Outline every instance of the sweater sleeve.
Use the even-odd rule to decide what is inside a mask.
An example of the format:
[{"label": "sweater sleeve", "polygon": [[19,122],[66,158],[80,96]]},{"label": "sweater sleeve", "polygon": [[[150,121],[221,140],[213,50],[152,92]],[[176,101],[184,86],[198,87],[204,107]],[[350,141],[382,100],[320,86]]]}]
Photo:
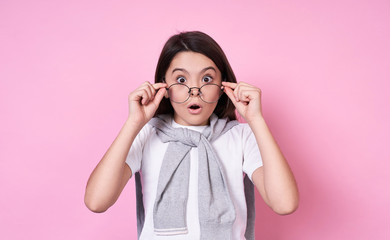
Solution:
[{"label": "sweater sleeve", "polygon": [[243,129],[243,147],[244,157],[243,166],[243,170],[248,176],[251,180],[252,182],[252,175],[255,170],[263,165],[261,154],[259,149],[254,135],[248,124],[245,124],[244,128]]}]

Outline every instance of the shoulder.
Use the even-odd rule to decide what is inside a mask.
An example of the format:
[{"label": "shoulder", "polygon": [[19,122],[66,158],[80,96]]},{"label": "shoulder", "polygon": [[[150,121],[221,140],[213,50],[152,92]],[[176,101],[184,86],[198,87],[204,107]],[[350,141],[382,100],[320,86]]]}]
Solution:
[{"label": "shoulder", "polygon": [[147,123],[148,124],[145,124],[141,130],[140,129],[139,135],[148,135],[153,131],[154,127],[151,125]]},{"label": "shoulder", "polygon": [[246,138],[252,134],[254,134],[253,133],[250,127],[247,123],[238,123],[238,124],[231,128],[228,132],[229,133],[233,136],[239,138]]},{"label": "shoulder", "polygon": [[252,148],[252,146],[257,146],[256,144],[256,140],[253,132],[248,123],[239,123],[233,127],[227,132],[226,132],[220,140],[234,143],[236,148],[240,147],[243,149]]},{"label": "shoulder", "polygon": [[238,123],[238,124],[234,126],[229,130],[219,137],[216,141],[217,142],[232,143],[236,144],[236,147],[245,145],[246,142],[250,139],[253,134],[251,129],[247,123]]},{"label": "shoulder", "polygon": [[145,124],[138,134],[136,138],[136,141],[139,141],[143,143],[147,141],[150,137],[152,135],[156,133],[155,129],[152,125],[148,124]]}]

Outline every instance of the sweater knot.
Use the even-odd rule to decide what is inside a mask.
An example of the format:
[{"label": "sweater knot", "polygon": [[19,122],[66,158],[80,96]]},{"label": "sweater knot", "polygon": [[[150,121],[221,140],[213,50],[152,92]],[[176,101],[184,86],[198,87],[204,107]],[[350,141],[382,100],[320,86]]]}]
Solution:
[{"label": "sweater knot", "polygon": [[174,132],[176,138],[175,141],[180,142],[191,147],[198,147],[201,141],[201,136],[203,135],[199,132],[185,128],[176,128],[175,127]]}]

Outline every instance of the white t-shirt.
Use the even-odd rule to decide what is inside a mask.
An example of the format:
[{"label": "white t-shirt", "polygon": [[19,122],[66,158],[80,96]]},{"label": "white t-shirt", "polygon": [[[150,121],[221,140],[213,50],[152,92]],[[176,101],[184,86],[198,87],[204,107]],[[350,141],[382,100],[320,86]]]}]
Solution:
[{"label": "white t-shirt", "polygon": [[[196,147],[192,148],[190,154],[191,161],[190,170],[189,189],[187,207],[187,220],[188,234],[169,236],[159,236],[154,233],[153,214],[153,210],[156,194],[160,170],[162,164],[163,158],[169,143],[163,143],[156,134],[156,129],[147,123],[134,140],[127,157],[126,162],[130,167],[133,173],[140,171],[142,172],[142,183],[143,197],[145,212],[145,221],[140,240],[198,240],[200,237],[200,230],[198,212],[198,151]],[[243,240],[246,228],[247,212],[244,190],[243,177],[245,172],[251,180],[253,171],[262,166],[262,160],[255,137],[248,124],[241,123],[233,127],[223,135],[211,143],[217,156],[218,156],[223,168],[232,201],[233,201],[236,213],[236,218],[233,224],[232,235],[234,240]],[[172,120],[172,127],[185,127],[200,132],[207,126],[183,126],[178,124]]]}]

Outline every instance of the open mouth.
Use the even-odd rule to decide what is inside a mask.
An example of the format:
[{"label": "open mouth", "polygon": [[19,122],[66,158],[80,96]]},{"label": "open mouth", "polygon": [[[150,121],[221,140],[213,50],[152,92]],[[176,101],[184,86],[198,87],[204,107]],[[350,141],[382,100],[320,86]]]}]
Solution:
[{"label": "open mouth", "polygon": [[201,109],[202,109],[200,105],[193,103],[195,104],[192,104],[189,106],[188,107],[189,112],[193,114],[195,114],[200,113]]},{"label": "open mouth", "polygon": [[193,109],[195,110],[200,108],[200,106],[195,104],[192,105],[188,108]]}]

